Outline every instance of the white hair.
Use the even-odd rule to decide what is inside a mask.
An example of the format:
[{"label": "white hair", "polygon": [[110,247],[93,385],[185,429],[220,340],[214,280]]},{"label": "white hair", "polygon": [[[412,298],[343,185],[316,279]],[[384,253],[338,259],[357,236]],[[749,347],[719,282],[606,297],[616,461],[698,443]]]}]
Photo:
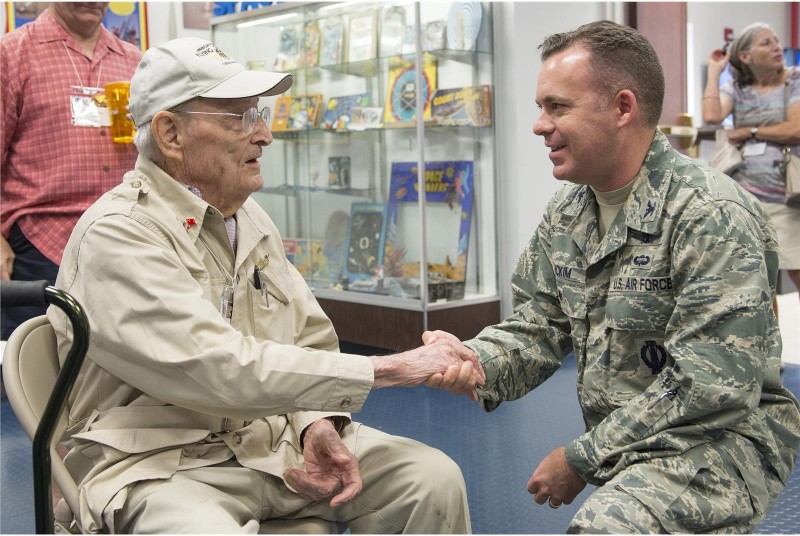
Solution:
[{"label": "white hair", "polygon": [[151,122],[148,122],[137,128],[134,137],[134,143],[140,155],[145,157],[157,164],[162,164],[163,156],[154,138],[151,127]]}]

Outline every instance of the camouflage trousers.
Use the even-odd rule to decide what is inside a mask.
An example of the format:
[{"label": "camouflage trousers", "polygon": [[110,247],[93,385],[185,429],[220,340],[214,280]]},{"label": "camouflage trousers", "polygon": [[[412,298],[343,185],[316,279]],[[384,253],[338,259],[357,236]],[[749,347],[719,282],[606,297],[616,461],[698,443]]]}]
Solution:
[{"label": "camouflage trousers", "polygon": [[772,470],[764,464],[763,459],[751,444],[739,436],[727,433],[719,442],[702,444],[681,455],[650,459],[632,464],[591,495],[582,505],[569,526],[567,533],[637,533],[726,533],[731,534],[752,532],[763,519],[785,486]]}]

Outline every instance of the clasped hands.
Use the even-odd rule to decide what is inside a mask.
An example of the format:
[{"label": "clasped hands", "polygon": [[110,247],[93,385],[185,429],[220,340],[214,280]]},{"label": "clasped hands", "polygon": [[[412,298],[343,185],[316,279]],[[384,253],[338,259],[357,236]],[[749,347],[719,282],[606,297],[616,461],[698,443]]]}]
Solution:
[{"label": "clasped hands", "polygon": [[472,400],[477,400],[476,387],[484,385],[486,377],[476,354],[462,343],[458,338],[444,331],[426,331],[422,336],[424,345],[409,351],[387,356],[371,356],[375,375],[373,389],[382,387],[403,386],[410,387],[424,384],[433,387],[440,387],[457,394],[468,394]]},{"label": "clasped hands", "polygon": [[[396,386],[415,386],[425,384],[432,387],[444,388],[458,394],[468,394],[473,401],[477,399],[476,387],[484,384],[485,376],[476,354],[464,345],[453,335],[440,331],[424,333],[422,337],[424,345],[409,351],[388,356],[371,356],[375,377],[373,388]],[[333,424],[328,419],[319,419],[305,429],[303,451],[305,471],[295,468],[287,470],[283,475],[286,482],[303,497],[315,501],[331,498],[329,504],[332,508],[351,501],[361,492],[363,486],[357,459],[344,444]]]}]

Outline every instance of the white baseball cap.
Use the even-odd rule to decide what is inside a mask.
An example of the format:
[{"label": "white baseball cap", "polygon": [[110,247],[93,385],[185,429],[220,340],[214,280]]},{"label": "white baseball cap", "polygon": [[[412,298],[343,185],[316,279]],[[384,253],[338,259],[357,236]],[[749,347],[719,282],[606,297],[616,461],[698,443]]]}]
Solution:
[{"label": "white baseball cap", "polygon": [[145,52],[131,80],[129,104],[129,110],[137,127],[150,121],[158,111],[167,110],[196,97],[227,99],[281,94],[289,89],[293,82],[292,74],[248,70],[223,52],[210,42],[199,38],[178,38],[158,45]]}]

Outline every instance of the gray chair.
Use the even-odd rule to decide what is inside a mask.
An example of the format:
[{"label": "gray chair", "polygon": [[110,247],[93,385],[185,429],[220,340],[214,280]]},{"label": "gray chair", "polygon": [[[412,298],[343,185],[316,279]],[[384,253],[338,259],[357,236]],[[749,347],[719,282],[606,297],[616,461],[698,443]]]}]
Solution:
[{"label": "gray chair", "polygon": [[[3,354],[3,375],[8,399],[16,416],[28,436],[33,439],[60,371],[55,334],[46,316],[40,316],[29,320],[18,327],[9,338]],[[79,511],[79,488],[54,447],[50,446],[52,477],[64,496],[54,510],[55,533],[81,532],[80,527],[72,513]],[[270,520],[262,523],[259,532],[265,534],[335,534],[341,532],[342,527],[333,522],[316,518],[306,518],[297,520]],[[59,419],[54,437],[60,438],[66,428],[67,421],[65,413]]]},{"label": "gray chair", "polygon": [[[46,316],[39,316],[25,322],[13,332],[5,346],[3,357],[3,377],[9,402],[18,420],[32,441],[60,371],[60,367],[56,350],[56,341],[55,334]],[[57,532],[67,530],[72,524],[72,512],[78,509],[78,487],[54,447],[50,446],[50,452],[52,477],[64,496],[54,513]],[[62,416],[58,422],[54,437],[60,437],[66,428],[66,417]],[[76,524],[71,530],[80,528]]]}]

